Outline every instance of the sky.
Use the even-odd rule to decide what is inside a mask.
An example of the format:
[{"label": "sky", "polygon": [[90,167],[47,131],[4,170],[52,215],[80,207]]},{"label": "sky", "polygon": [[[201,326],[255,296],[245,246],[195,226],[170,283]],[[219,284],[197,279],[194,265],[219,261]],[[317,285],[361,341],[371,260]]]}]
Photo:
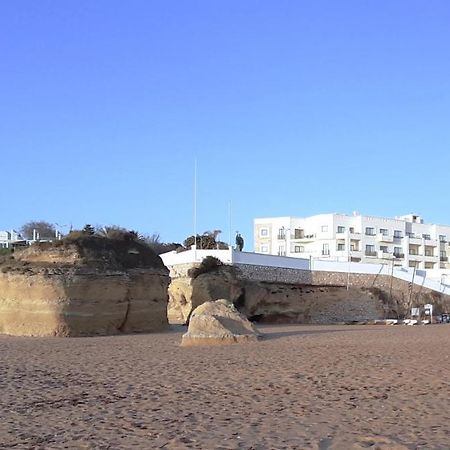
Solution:
[{"label": "sky", "polygon": [[117,224],[146,234],[159,233],[164,242],[180,242],[193,233],[195,160],[197,164],[197,232],[219,228],[225,241],[239,229],[246,242],[245,249],[252,249],[253,218],[291,215],[301,217],[328,212],[351,213],[391,217],[412,212],[422,215],[427,223],[450,224],[448,201],[450,149],[450,3],[446,0],[323,1],[161,0],[65,0],[20,0],[0,3],[0,196],[0,229],[19,228],[31,219],[58,223],[62,232],[73,226]]}]

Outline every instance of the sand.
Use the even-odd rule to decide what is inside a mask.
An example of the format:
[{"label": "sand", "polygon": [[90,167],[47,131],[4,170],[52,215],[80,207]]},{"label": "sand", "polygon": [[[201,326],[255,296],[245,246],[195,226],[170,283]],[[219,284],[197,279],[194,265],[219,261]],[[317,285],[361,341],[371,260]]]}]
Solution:
[{"label": "sand", "polygon": [[350,326],[296,326],[262,326],[266,338],[261,342],[220,347],[179,347],[183,327],[167,333],[88,338],[34,338],[0,337],[0,416],[0,448],[31,449],[158,449],[319,449],[450,449],[450,409],[448,405],[450,390],[450,324],[422,327]]}]

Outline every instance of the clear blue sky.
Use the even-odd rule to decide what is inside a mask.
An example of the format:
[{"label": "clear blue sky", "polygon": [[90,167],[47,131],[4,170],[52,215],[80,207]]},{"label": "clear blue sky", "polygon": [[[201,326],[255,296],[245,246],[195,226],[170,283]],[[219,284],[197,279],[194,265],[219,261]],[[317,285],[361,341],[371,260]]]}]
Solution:
[{"label": "clear blue sky", "polygon": [[0,6],[0,74],[1,230],[19,226],[35,218],[63,224],[117,224],[149,233],[159,232],[164,241],[181,241],[192,232],[194,159],[198,158],[198,231],[221,228],[228,240],[228,203],[233,202],[233,232],[239,229],[246,239],[246,248],[252,247],[252,222],[255,217],[358,211],[365,214],[391,216],[412,212],[422,214],[428,222],[450,224],[450,210],[448,206],[450,149],[450,4],[447,0],[323,1],[169,1],[32,0],[3,2]]}]

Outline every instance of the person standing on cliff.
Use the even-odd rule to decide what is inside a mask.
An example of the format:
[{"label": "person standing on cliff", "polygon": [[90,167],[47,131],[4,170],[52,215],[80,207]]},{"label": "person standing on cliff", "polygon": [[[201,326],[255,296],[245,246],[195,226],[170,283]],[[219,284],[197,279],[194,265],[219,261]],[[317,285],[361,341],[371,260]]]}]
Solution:
[{"label": "person standing on cliff", "polygon": [[240,253],[243,249],[244,245],[244,240],[240,234],[241,233],[237,232],[236,239],[235,238],[236,246],[236,250],[240,251]]}]

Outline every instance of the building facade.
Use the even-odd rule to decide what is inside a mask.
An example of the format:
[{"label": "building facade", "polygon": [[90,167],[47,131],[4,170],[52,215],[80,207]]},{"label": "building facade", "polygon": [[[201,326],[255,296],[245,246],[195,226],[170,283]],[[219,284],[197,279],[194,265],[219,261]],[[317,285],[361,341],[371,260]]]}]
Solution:
[{"label": "building facade", "polygon": [[405,267],[415,267],[421,269],[450,269],[448,262],[450,233],[450,227],[432,224],[425,224],[421,217],[413,214],[391,218],[365,216],[355,213],[353,215],[335,214],[322,214],[304,218],[287,217],[265,218],[254,219],[254,251],[259,253],[295,257],[371,263],[387,263]]},{"label": "building facade", "polygon": [[23,239],[19,233],[14,230],[10,230],[12,231],[0,231],[0,248],[9,248],[13,246],[17,243],[19,242],[23,242]]}]

